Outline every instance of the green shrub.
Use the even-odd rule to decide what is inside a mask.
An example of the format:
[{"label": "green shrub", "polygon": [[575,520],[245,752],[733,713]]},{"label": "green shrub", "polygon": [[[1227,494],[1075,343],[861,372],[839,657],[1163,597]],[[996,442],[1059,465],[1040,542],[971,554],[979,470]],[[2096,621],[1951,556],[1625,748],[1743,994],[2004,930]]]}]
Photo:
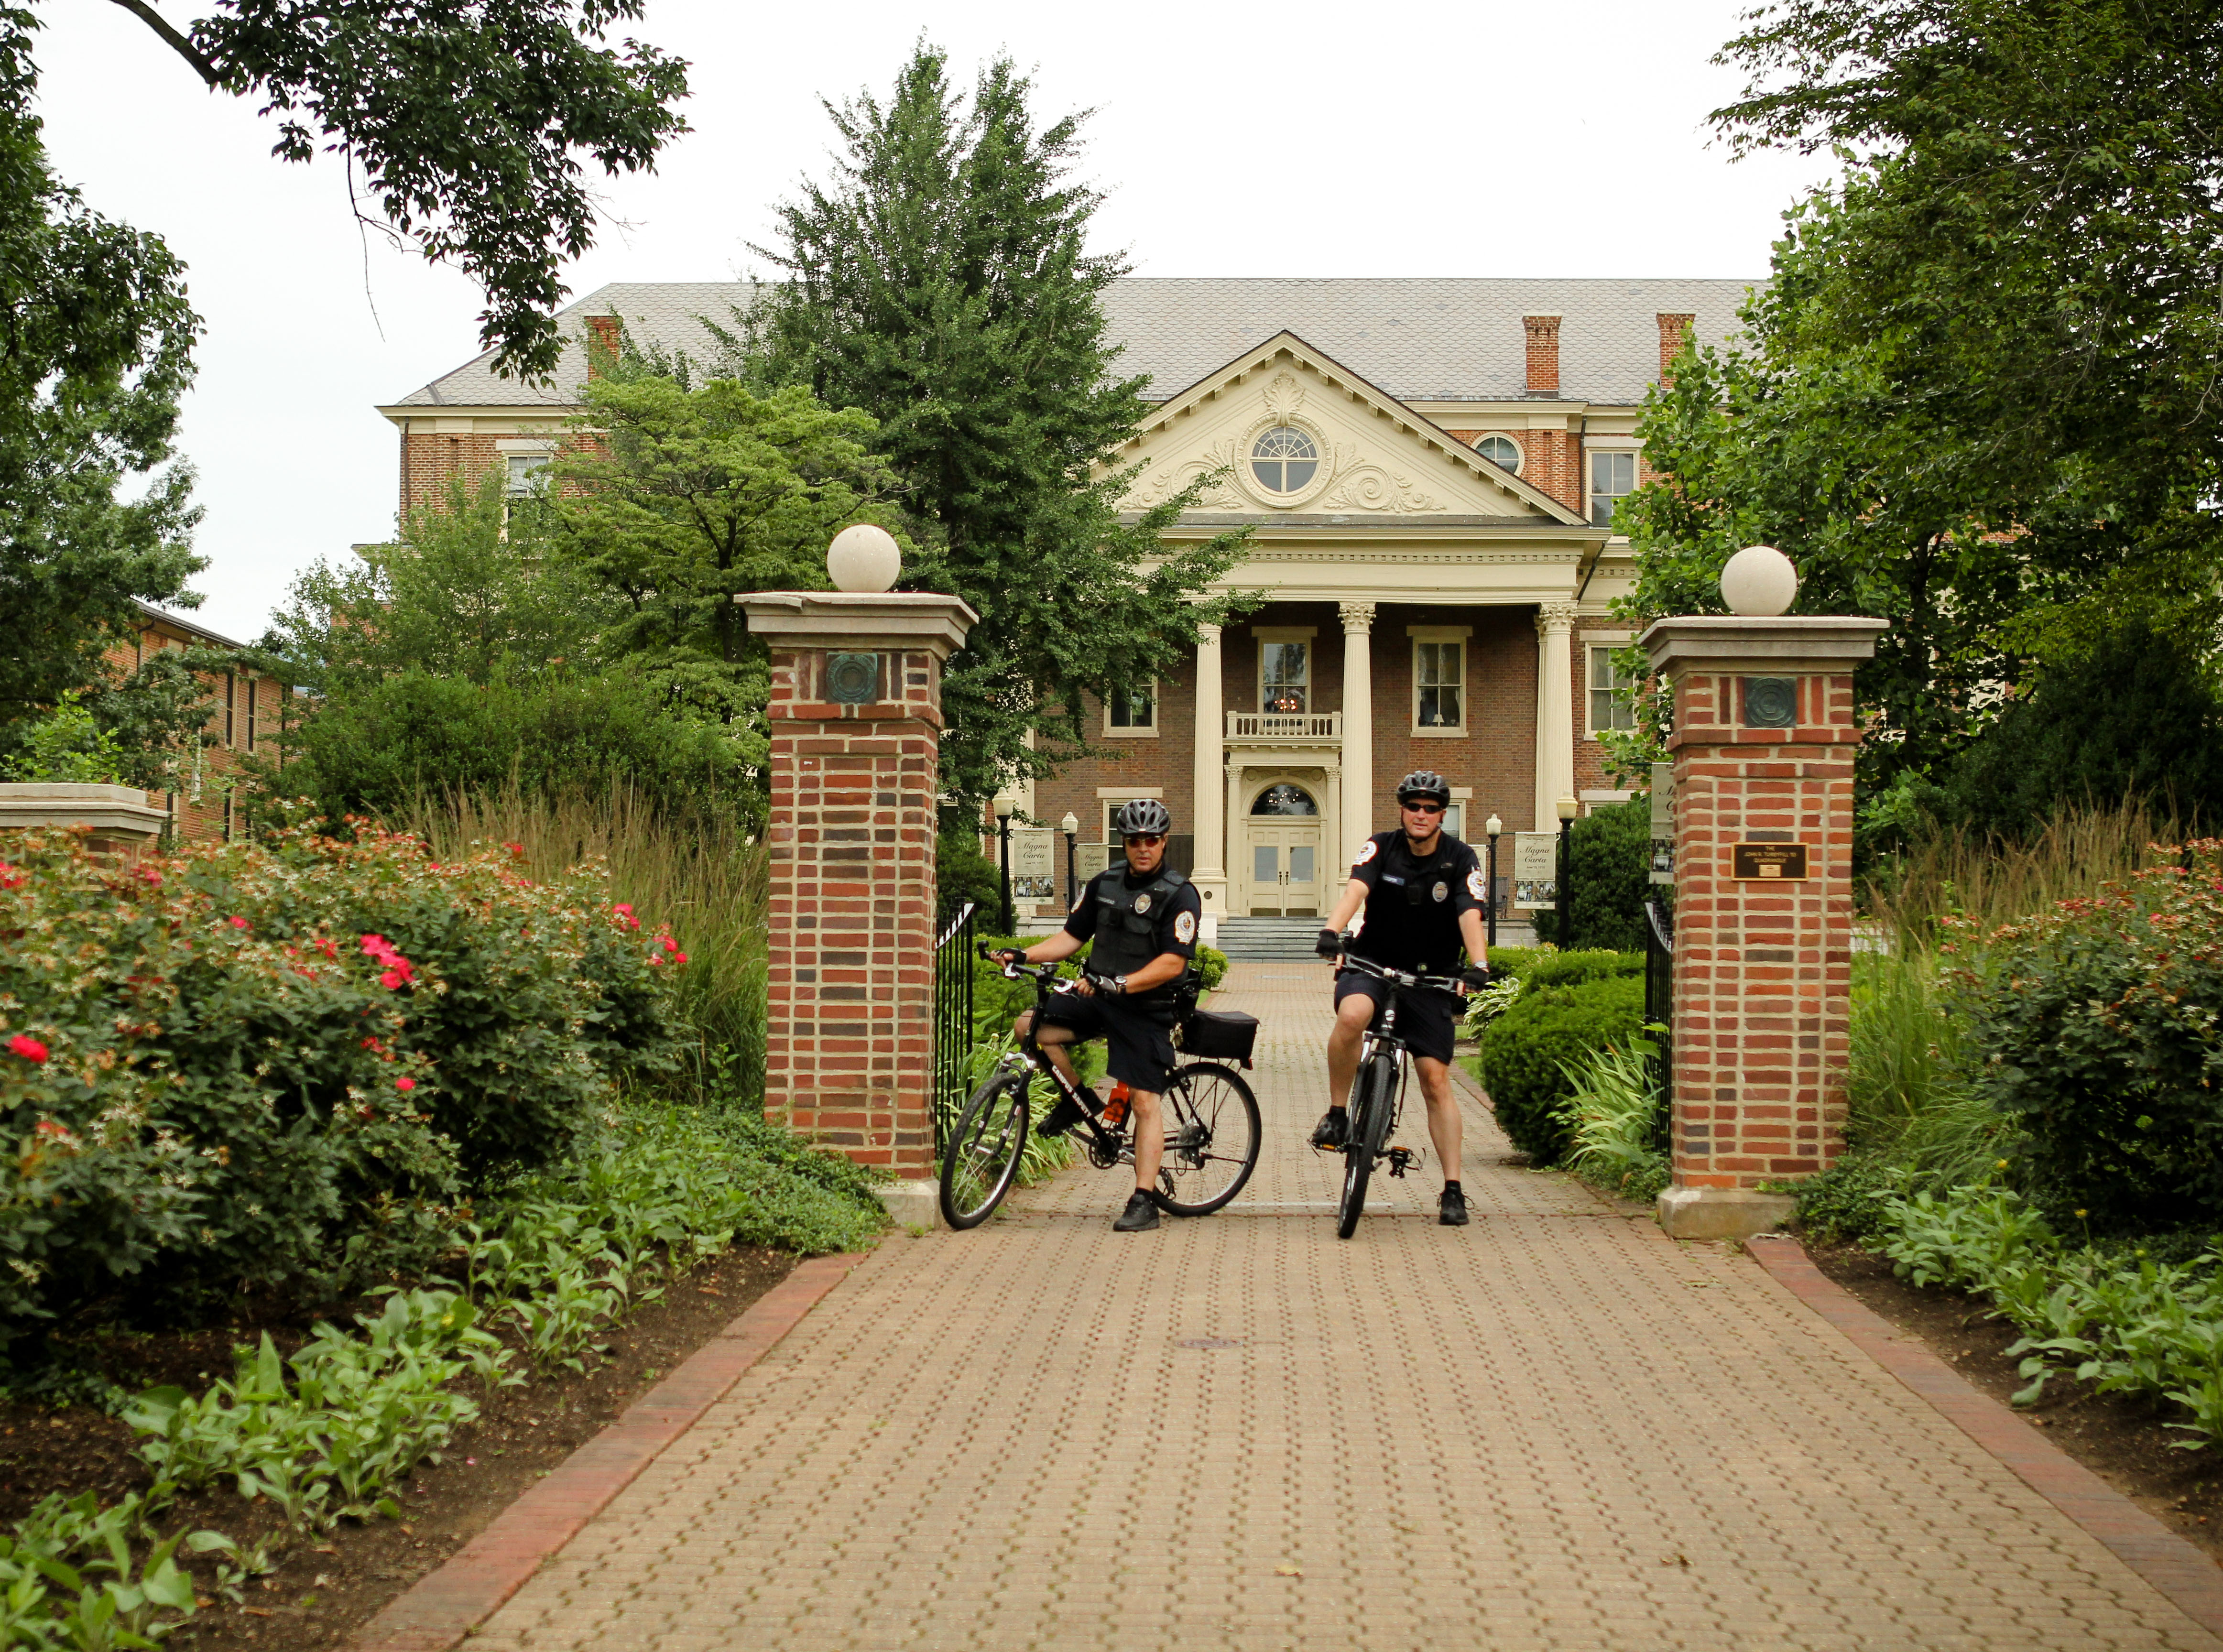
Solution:
[{"label": "green shrub", "polygon": [[1206,992],[1216,990],[1224,980],[1229,966],[1229,958],[1225,953],[1209,945],[1199,945],[1193,964],[1201,990]]},{"label": "green shrub", "polygon": [[26,833],[0,867],[0,930],[16,938],[0,952],[0,1121],[18,1161],[0,1216],[0,1339],[130,1282],[129,1311],[147,1313],[247,1285],[339,1291],[423,1262],[444,1242],[450,1203],[491,1170],[559,1156],[614,1101],[618,1081],[658,1072],[671,1060],[667,976],[684,955],[608,901],[606,881],[593,870],[543,885],[521,877],[503,850],[435,865],[414,840],[375,833],[348,845],[290,829],[268,845],[212,845],[123,869],[95,862],[75,833]]},{"label": "green shrub", "polygon": [[1634,977],[1640,978],[1645,967],[1644,953],[1592,949],[1589,950],[1538,952],[1521,977],[1530,988],[1574,986],[1596,980]]},{"label": "green shrub", "polygon": [[1790,1184],[1789,1190],[1796,1198],[1798,1220],[1803,1231],[1824,1242],[1868,1243],[1888,1231],[1883,1198],[1905,1191],[1905,1178],[1883,1153],[1855,1151],[1845,1153],[1829,1170]]},{"label": "green shrub", "polygon": [[967,901],[975,903],[988,923],[994,923],[1000,911],[1001,879],[997,863],[980,851],[978,832],[960,827],[941,832],[936,844],[936,901],[940,923],[949,923]]},{"label": "green shrub", "polygon": [[1961,944],[1979,943],[1959,977],[1974,1090],[2021,1134],[2014,1153],[2019,1183],[2041,1196],[2051,1213],[2081,1209],[2094,1232],[2123,1232],[2223,1224],[2223,845],[2209,839],[2185,850],[2182,864],[2166,864],[1981,937],[1963,927]]},{"label": "green shrub", "polygon": [[1481,1071],[1501,1126],[1516,1147],[1540,1165],[1558,1162],[1569,1143],[1560,1113],[1572,1090],[1566,1071],[1609,1045],[1625,1044],[1640,1031],[1644,998],[1641,978],[1609,974],[1567,985],[1533,986],[1487,1028],[1481,1045]]},{"label": "green shrub", "polygon": [[1596,1051],[1564,1069],[1570,1090],[1557,1115],[1567,1141],[1566,1166],[1582,1180],[1622,1197],[1641,1201],[1653,1199],[1669,1183],[1669,1162],[1656,1145],[1665,1100],[1656,1082],[1657,1045],[1640,1034]]},{"label": "green shrub", "polygon": [[1538,939],[1571,948],[1640,951],[1645,944],[1644,902],[1661,893],[1650,883],[1650,799],[1643,796],[1625,803],[1603,806],[1573,822],[1568,847],[1571,937],[1557,934],[1557,909],[1548,908],[1533,914]]}]

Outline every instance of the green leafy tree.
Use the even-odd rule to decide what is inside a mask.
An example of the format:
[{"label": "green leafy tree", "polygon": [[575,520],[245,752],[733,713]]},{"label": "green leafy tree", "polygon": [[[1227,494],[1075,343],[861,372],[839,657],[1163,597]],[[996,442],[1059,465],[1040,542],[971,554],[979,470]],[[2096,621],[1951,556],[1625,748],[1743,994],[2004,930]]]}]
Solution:
[{"label": "green leafy tree", "polygon": [[277,157],[305,164],[321,149],[342,157],[353,199],[360,187],[378,207],[384,229],[436,261],[454,261],[487,292],[481,336],[500,370],[544,378],[554,367],[561,342],[551,315],[567,292],[557,268],[594,245],[595,208],[583,160],[611,175],[652,167],[662,146],[688,129],[672,106],[686,95],[686,63],[632,39],[605,44],[609,28],[641,17],[643,0],[475,0],[398,4],[396,0],[224,0],[211,15],[175,28],[146,0],[116,0],[146,24],[214,91],[264,98],[263,112],[280,116]]},{"label": "green leafy tree", "polygon": [[1570,937],[1557,934],[1557,909],[1540,910],[1533,914],[1537,938],[1565,948],[1599,949],[1628,954],[1646,950],[1646,902],[1666,893],[1650,884],[1650,801],[1649,796],[1603,807],[1571,824],[1569,849]]},{"label": "green leafy tree", "polygon": [[739,594],[771,588],[826,589],[825,548],[842,526],[866,520],[901,527],[894,512],[874,503],[886,475],[866,449],[873,421],[858,411],[830,412],[799,385],[760,392],[727,377],[693,386],[642,367],[602,374],[588,385],[578,441],[557,461],[552,512],[564,556],[614,599],[614,612],[601,639],[605,652],[661,685],[670,702],[696,720],[726,726],[751,764],[761,766],[768,750],[763,713],[768,684],[766,656],[732,600]]},{"label": "green leafy tree", "polygon": [[1013,775],[1042,775],[1085,744],[1083,698],[1171,673],[1196,640],[1198,624],[1227,618],[1230,604],[1201,595],[1240,556],[1242,534],[1176,549],[1161,537],[1194,497],[1183,494],[1135,520],[1123,520],[1118,505],[1134,473],[1115,468],[1116,451],[1146,411],[1139,380],[1118,378],[1099,296],[1126,265],[1084,247],[1100,194],[1071,181],[1085,114],[1039,125],[1029,106],[1031,84],[1004,58],[986,67],[968,98],[949,83],[945,53],[922,43],[884,103],[868,93],[829,111],[844,149],[830,177],[779,209],[779,248],[757,250],[784,273],[728,337],[741,371],[765,381],[804,384],[828,405],[860,407],[879,423],[873,445],[897,473],[916,554],[907,561],[904,585],[961,595],[981,616],[944,678],[944,781],[961,796],[980,797]]}]

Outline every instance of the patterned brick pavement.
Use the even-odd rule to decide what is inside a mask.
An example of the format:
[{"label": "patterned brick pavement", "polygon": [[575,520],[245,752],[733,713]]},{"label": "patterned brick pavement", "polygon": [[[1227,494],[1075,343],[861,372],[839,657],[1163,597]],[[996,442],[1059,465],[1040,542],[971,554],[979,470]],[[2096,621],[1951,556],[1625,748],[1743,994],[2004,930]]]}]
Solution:
[{"label": "patterned brick pavement", "polygon": [[533,1652],[574,1649],[1426,1648],[1546,1649],[2223,1649],[2223,1645],[1741,1253],[1671,1243],[1559,1178],[1518,1170],[1480,1107],[1468,1106],[1470,1228],[1434,1226],[1435,1166],[1398,1184],[1348,1244],[1332,1236],[1333,1167],[1300,1146],[1320,1107],[1327,997],[1324,967],[1238,965],[1223,1002],[1262,1015],[1266,1155],[1250,1190],[1224,1214],[1130,1237],[1110,1233],[1124,1177],[1076,1168],[976,1232],[887,1241],[485,1624],[473,1644]]}]

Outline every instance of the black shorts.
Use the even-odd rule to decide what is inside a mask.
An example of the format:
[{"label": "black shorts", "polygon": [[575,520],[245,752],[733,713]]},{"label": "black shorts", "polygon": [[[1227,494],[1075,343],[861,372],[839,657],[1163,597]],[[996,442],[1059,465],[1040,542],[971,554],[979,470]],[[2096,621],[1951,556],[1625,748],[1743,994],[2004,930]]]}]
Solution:
[{"label": "black shorts", "polygon": [[1176,1058],[1170,1039],[1171,1016],[1155,1008],[1133,1009],[1111,1007],[1103,997],[1067,992],[1053,995],[1042,1013],[1042,1022],[1070,1028],[1080,1040],[1103,1036],[1107,1041],[1109,1077],[1149,1094],[1163,1094]]},{"label": "black shorts", "polygon": [[[1455,1033],[1462,1008],[1452,995],[1433,990],[1405,991],[1400,995],[1396,1033],[1414,1055],[1433,1058],[1448,1065],[1452,1059]],[[1338,1008],[1347,996],[1363,994],[1376,1005],[1373,1025],[1378,1028],[1381,1009],[1389,1002],[1389,984],[1370,977],[1347,970],[1338,975],[1333,1000]]]}]

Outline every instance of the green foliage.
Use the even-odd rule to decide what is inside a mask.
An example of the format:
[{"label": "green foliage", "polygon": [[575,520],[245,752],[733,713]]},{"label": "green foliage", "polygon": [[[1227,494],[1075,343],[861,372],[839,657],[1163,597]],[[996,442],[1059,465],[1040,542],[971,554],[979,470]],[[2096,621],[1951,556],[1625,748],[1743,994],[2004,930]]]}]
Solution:
[{"label": "green foliage", "polygon": [[2223,822],[2223,707],[2204,651],[2182,636],[2138,620],[2105,636],[2090,652],[2040,673],[2030,692],[2011,703],[1941,774],[1937,808],[1949,821],[1976,832],[2021,839],[2040,830],[2058,811],[2146,797],[2164,804],[2178,818],[2195,824]]},{"label": "green foliage", "polygon": [[1641,952],[1645,945],[1645,902],[1659,894],[1650,883],[1650,799],[1638,798],[1625,803],[1602,807],[1572,823],[1569,842],[1571,939],[1558,936],[1556,908],[1533,914],[1539,940],[1564,946]]},{"label": "green foliage", "polygon": [[2017,1404],[2035,1403],[2053,1375],[2066,1372],[2099,1391],[2171,1402],[2190,1418],[2166,1425],[2192,1436],[2172,1444],[2196,1450],[2223,1436],[2223,1245],[2213,1244],[2189,1262],[2168,1265],[2139,1248],[2127,1255],[2088,1244],[2073,1251],[2061,1241],[2038,1213],[2012,1192],[1973,1187],[1880,1198],[1886,1239],[1881,1247],[1899,1274],[1918,1285],[1942,1284],[1992,1297],[1996,1313],[2025,1333],[2009,1349],[2030,1384],[2014,1397]]},{"label": "green foliage", "polygon": [[2,771],[16,782],[121,784],[129,757],[110,732],[98,725],[91,712],[82,706],[82,691],[65,691],[54,710],[23,731],[22,743],[11,765]]},{"label": "green foliage", "polygon": [[438,1247],[456,1194],[495,1168],[560,1156],[609,1104],[620,1083],[671,1067],[668,976],[685,955],[612,904],[598,870],[533,884],[501,851],[434,865],[414,840],[374,833],[347,845],[292,829],[265,845],[207,845],[127,869],[96,863],[73,834],[25,833],[0,877],[0,927],[17,937],[0,955],[0,1128],[14,1145],[15,1170],[0,1209],[0,1337],[17,1335],[33,1318],[114,1296],[120,1310],[148,1316],[247,1284],[321,1290],[354,1289],[392,1267],[419,1266]]},{"label": "green foliage", "polygon": [[998,865],[979,850],[977,832],[962,827],[942,832],[936,845],[937,911],[942,924],[951,921],[967,901],[973,903],[992,922],[999,913],[1001,883]]},{"label": "green foliage", "polygon": [[1848,1143],[1886,1157],[1899,1186],[1939,1190],[1990,1173],[2012,1134],[2006,1122],[1970,1083],[1969,1019],[1952,1001],[1934,953],[1907,948],[1898,953],[1860,952],[1853,959],[1847,1093]]},{"label": "green foliage", "polygon": [[1649,1202],[1669,1184],[1669,1164],[1657,1146],[1665,1101],[1658,1079],[1659,1046],[1640,1033],[1562,1065],[1569,1090],[1555,1113],[1567,1144],[1565,1166],[1584,1181],[1626,1198]]},{"label": "green foliage", "polygon": [[1828,1170],[1790,1184],[1797,1203],[1798,1222],[1804,1233],[1824,1242],[1871,1243],[1889,1230],[1883,1198],[1905,1192],[1906,1178],[1880,1152],[1855,1150],[1846,1153]]},{"label": "green foliage", "polygon": [[72,1498],[51,1494],[0,1538],[0,1646],[55,1652],[106,1652],[155,1646],[197,1609],[196,1590],[175,1559],[181,1548],[202,1554],[231,1550],[230,1541],[211,1531],[181,1532],[158,1542],[148,1542],[146,1530],[154,1504],[136,1492],[104,1510],[88,1491]]},{"label": "green foliage", "polygon": [[1530,954],[1526,966],[1520,970],[1521,978],[1531,988],[1566,987],[1598,980],[1641,977],[1645,965],[1644,954],[1593,948],[1563,952],[1539,950]]},{"label": "green foliage", "polygon": [[1540,1165],[1559,1162],[1570,1143],[1560,1114],[1573,1090],[1567,1070],[1609,1046],[1628,1044],[1641,1030],[1643,981],[1628,975],[1606,975],[1562,986],[1529,984],[1510,1009],[1489,1025],[1481,1044],[1481,1074],[1501,1125],[1515,1146]]},{"label": "green foliage", "polygon": [[2210,839],[2187,846],[2182,862],[2138,872],[2088,899],[2076,900],[1986,934],[1963,931],[1979,946],[1962,976],[1975,1090],[2021,1133],[2017,1155],[2026,1185],[2044,1190],[2050,1205],[2084,1207],[2102,1232],[2223,1223],[2223,1038],[2215,1006],[2223,1000],[2223,844]]},{"label": "green foliage", "polygon": [[987,66],[967,99],[948,81],[944,53],[922,43],[884,103],[868,94],[829,112],[842,147],[832,176],[779,208],[778,249],[759,251],[786,275],[729,339],[738,369],[762,382],[805,384],[827,405],[860,408],[879,423],[874,443],[898,475],[916,555],[906,563],[904,587],[962,595],[981,616],[943,676],[943,776],[960,798],[983,798],[1011,775],[1042,776],[1086,743],[1088,697],[1172,673],[1206,623],[1220,623],[1233,605],[1205,594],[1236,562],[1244,535],[1225,534],[1200,546],[1168,544],[1160,537],[1197,493],[1193,485],[1130,523],[1118,507],[1133,477],[1115,458],[1146,409],[1139,380],[1118,379],[1099,297],[1124,261],[1085,248],[1100,195],[1068,180],[1080,154],[1080,115],[1039,125],[1029,104],[1033,87],[1006,58]]},{"label": "green foliage", "polygon": [[1207,993],[1217,989],[1224,980],[1230,964],[1227,955],[1214,947],[1199,944],[1192,964],[1200,991]]}]

